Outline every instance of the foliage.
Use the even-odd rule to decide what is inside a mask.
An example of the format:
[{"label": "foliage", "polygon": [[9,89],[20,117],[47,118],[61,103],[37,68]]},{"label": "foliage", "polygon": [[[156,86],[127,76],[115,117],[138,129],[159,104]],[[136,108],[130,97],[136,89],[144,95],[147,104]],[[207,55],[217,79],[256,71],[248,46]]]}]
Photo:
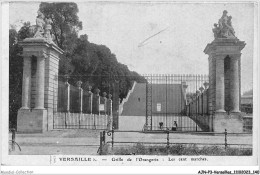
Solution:
[{"label": "foliage", "polygon": [[23,59],[20,55],[22,52],[21,46],[20,48],[17,43],[17,38],[24,36],[22,35],[18,35],[18,34],[14,29],[10,29],[9,32],[9,127],[12,128],[16,126],[16,118],[18,109],[21,107],[22,84],[22,80],[23,70],[22,72],[23,64]]},{"label": "foliage", "polygon": [[78,31],[82,29],[82,23],[79,19],[77,15],[78,11],[78,8],[76,3],[52,3],[42,2],[40,5],[39,11],[41,11],[45,16],[46,17],[51,19],[53,23],[52,24],[52,32],[55,36],[55,40],[59,47],[65,50],[65,51],[70,50],[73,44],[73,39],[77,38],[77,35]]},{"label": "foliage", "polygon": [[[41,2],[39,10],[43,13],[45,17],[52,19],[52,34],[54,34],[57,45],[64,50],[64,54],[61,57],[59,64],[59,74],[62,80],[64,80],[64,75],[69,74],[71,78],[70,80],[73,86],[79,80],[84,81],[84,86],[91,85],[95,88],[99,88],[103,92],[109,93],[112,85],[111,82],[119,81],[119,97],[123,98],[127,95],[127,91],[131,88],[133,81],[143,82],[147,81],[137,73],[129,70],[127,66],[118,62],[115,54],[111,53],[110,49],[103,45],[97,45],[88,41],[88,35],[82,35],[78,38],[78,31],[82,29],[82,23],[77,16],[78,8],[76,3],[53,3]],[[15,126],[17,113],[18,110],[21,106],[23,58],[19,55],[22,53],[22,48],[18,46],[17,42],[21,41],[26,38],[31,37],[30,29],[31,25],[29,22],[25,22],[18,33],[11,27],[9,31],[9,58],[10,56],[9,64],[9,80],[10,88],[9,86],[10,120]]]},{"label": "foliage", "polygon": [[31,25],[30,26],[30,22],[25,22],[21,28],[18,32],[18,41],[21,41],[26,38],[31,37],[32,37],[31,32],[30,34],[30,29],[29,29]]},{"label": "foliage", "polygon": [[246,91],[242,94],[246,96],[247,95],[253,95],[253,89]]},{"label": "foliage", "polygon": [[131,88],[133,81],[145,81],[145,79],[135,72],[130,72],[127,66],[118,62],[115,55],[111,52],[109,48],[103,45],[97,45],[88,41],[88,35],[82,35],[78,38],[78,31],[82,29],[82,23],[77,16],[78,8],[76,3],[40,3],[40,10],[46,17],[51,18],[53,22],[52,27],[55,39],[59,47],[66,51],[60,60],[59,76],[60,75],[70,74],[70,81],[74,86],[78,80],[83,81],[84,85],[91,85],[93,89],[98,88],[103,92],[109,93],[112,85],[110,82],[119,81],[119,94],[120,98],[124,98],[127,94],[128,90]]},{"label": "foliage", "polygon": [[92,86],[93,89],[98,88],[103,92],[107,92],[108,93],[111,89],[115,81],[119,81],[119,86],[120,98],[124,98],[127,94],[128,90],[132,87],[133,81],[143,82],[146,80],[135,72],[129,71],[127,66],[118,62],[115,55],[111,53],[110,49],[103,45],[98,45],[91,43],[87,40],[87,35],[81,35],[77,40],[76,46],[71,56],[72,59],[71,62],[74,69],[71,74],[71,83],[75,84],[76,81],[81,80],[82,82]]}]

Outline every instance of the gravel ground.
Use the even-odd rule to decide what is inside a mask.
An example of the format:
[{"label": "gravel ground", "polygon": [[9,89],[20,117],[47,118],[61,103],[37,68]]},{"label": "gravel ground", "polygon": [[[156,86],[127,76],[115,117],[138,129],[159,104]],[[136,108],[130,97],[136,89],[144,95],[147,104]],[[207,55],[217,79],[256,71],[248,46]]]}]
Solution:
[{"label": "gravel ground", "polygon": [[[99,137],[100,131],[90,130],[80,130],[66,130],[52,131],[41,134],[40,133],[34,134],[28,134],[16,133],[16,141],[20,146],[22,150],[21,153],[17,147],[16,151],[9,153],[11,154],[34,155],[55,155],[59,154],[66,155],[97,155],[97,151],[99,147]],[[180,133],[171,133],[169,139],[170,143],[190,143],[213,144],[224,144],[224,135],[208,135]],[[162,142],[166,143],[166,134],[156,133],[135,133],[115,132],[114,137],[114,142]],[[227,140],[228,144],[252,144],[252,135],[228,135]],[[111,141],[111,136],[107,136],[105,141]],[[117,146],[117,143],[114,144]],[[11,133],[10,138],[11,140]]]}]

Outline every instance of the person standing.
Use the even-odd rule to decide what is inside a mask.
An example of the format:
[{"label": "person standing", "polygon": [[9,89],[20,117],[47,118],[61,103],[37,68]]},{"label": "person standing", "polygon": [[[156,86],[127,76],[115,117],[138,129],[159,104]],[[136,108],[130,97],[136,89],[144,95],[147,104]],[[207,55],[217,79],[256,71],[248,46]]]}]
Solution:
[{"label": "person standing", "polygon": [[178,126],[176,121],[175,120],[172,128],[172,131],[177,131],[177,128]]}]

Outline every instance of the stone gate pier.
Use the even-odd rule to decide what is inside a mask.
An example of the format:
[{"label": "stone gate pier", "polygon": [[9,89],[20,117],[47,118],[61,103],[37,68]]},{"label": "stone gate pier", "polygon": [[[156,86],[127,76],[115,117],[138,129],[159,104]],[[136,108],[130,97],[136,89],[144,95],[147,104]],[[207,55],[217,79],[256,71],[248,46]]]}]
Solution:
[{"label": "stone gate pier", "polygon": [[43,13],[38,12],[38,16],[36,20],[36,24],[34,37],[25,39],[19,43],[23,48],[23,57],[24,61],[23,70],[22,101],[22,107],[19,109],[17,119],[17,132],[43,132],[52,129],[52,124],[53,110],[57,109],[58,74],[59,62],[60,56],[63,52],[52,40],[50,33],[51,28],[48,19],[44,19]]},{"label": "stone gate pier", "polygon": [[242,116],[240,112],[241,84],[241,51],[246,45],[244,41],[240,41],[236,36],[231,22],[232,17],[227,15],[227,11],[224,11],[222,16],[219,20],[218,24],[214,24],[215,28],[213,30],[215,40],[207,45],[204,52],[209,55],[208,59],[209,63],[209,105],[211,113],[213,119],[211,129],[215,132],[223,132],[225,128],[230,132],[243,132],[243,123]]},{"label": "stone gate pier", "polygon": [[22,102],[22,108],[18,111],[17,122],[17,130],[20,132],[43,132],[52,129],[52,120],[53,110],[57,109],[58,74],[59,59],[59,55],[63,53],[61,49],[54,44],[48,42],[44,39],[32,38],[28,38],[19,44],[23,47],[23,57],[24,61],[23,72]]}]

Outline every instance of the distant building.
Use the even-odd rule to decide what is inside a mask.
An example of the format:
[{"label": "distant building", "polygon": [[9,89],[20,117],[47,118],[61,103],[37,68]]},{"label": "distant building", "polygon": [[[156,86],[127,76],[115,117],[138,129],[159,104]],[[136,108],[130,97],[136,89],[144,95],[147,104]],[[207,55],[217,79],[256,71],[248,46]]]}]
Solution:
[{"label": "distant building", "polygon": [[[185,95],[183,92],[182,85],[180,84],[151,84],[152,94],[152,114],[155,115],[163,115],[170,114],[172,115],[177,114],[177,115],[184,111],[186,102],[185,99]],[[146,114],[146,84],[144,83],[137,83],[133,91],[129,97],[128,101],[124,104],[121,116],[145,116]]]},{"label": "distant building", "polygon": [[[185,93],[182,87],[182,84],[150,84],[151,88],[152,98],[151,106],[153,119],[152,122],[152,126],[154,130],[164,129],[169,126],[170,128],[184,125],[184,123],[194,123],[192,126],[196,124],[190,119],[183,117],[178,117],[185,109],[186,101],[185,97]],[[121,110],[119,120],[119,130],[142,130],[146,122],[146,106],[148,102],[146,100],[147,87],[145,83],[136,83],[135,85],[121,105]]]},{"label": "distant building", "polygon": [[252,114],[253,112],[253,95],[243,95],[241,98],[241,112],[244,112],[248,114]]}]

